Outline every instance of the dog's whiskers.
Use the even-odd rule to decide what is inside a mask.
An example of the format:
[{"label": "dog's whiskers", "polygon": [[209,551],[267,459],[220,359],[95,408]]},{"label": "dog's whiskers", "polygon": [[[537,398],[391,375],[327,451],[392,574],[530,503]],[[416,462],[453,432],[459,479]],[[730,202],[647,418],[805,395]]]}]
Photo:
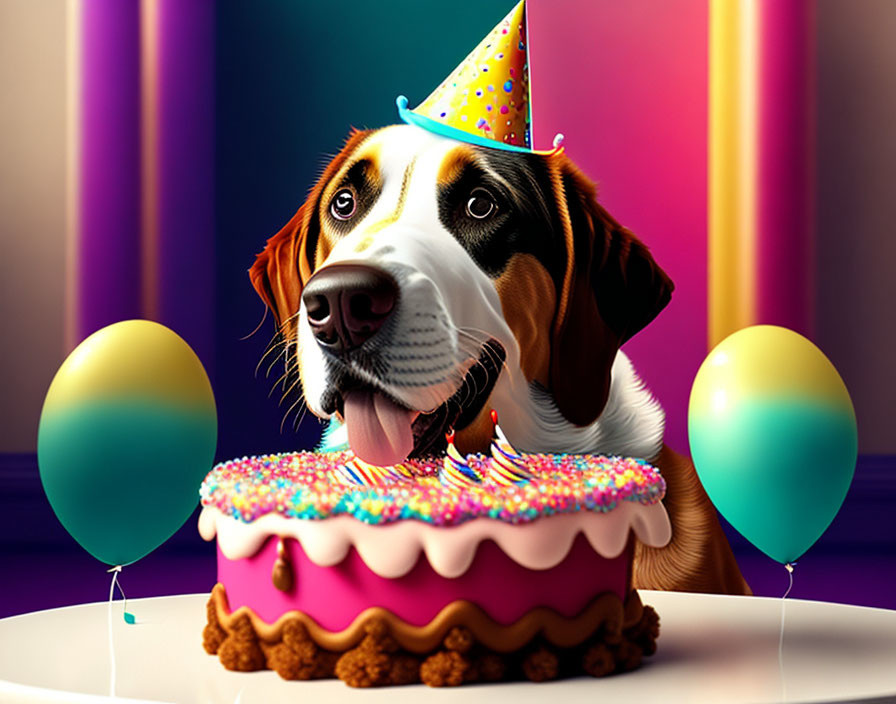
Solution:
[{"label": "dog's whiskers", "polygon": [[293,409],[304,401],[304,394],[300,394],[299,398],[288,408],[281,422],[280,427],[280,431],[282,434],[284,427],[285,423]]},{"label": "dog's whiskers", "polygon": [[287,364],[284,373],[276,380],[268,394],[268,398],[270,398],[274,392],[281,383],[284,385],[281,388],[285,389],[287,382],[293,380],[293,375],[298,375],[298,362],[292,362]]},{"label": "dog's whiskers", "polygon": [[255,375],[256,377],[261,366],[268,356],[279,348],[281,350],[271,363],[265,375],[266,378],[270,373],[270,370],[282,355],[282,349],[288,349],[290,341],[290,337],[285,334],[287,324],[293,321],[299,314],[298,310],[295,314],[284,320],[269,341],[261,358],[255,368]]},{"label": "dog's whiskers", "polygon": [[[478,366],[482,366],[482,362],[478,358],[479,347],[475,347],[469,351],[464,350],[467,360],[472,360],[472,364],[463,374],[461,380],[461,387],[459,390],[463,391],[464,395],[461,404],[462,405],[472,398],[479,394],[479,390],[475,384],[475,380],[469,373]],[[458,374],[461,374],[460,369],[458,369]]]},{"label": "dog's whiskers", "polygon": [[285,341],[282,337],[279,332],[276,332],[266,346],[264,352],[258,362],[255,369],[255,375],[257,378],[258,372],[266,358],[273,352],[279,348],[285,347]]},{"label": "dog's whiskers", "polygon": [[239,337],[240,341],[244,341],[253,336],[261,327],[264,323],[266,319],[268,314],[268,310],[267,306],[265,306],[262,319],[252,331],[246,335],[240,338]]},{"label": "dog's whiskers", "polygon": [[[289,386],[284,392],[280,398],[278,405],[282,405],[283,402],[296,387],[301,383],[297,374],[292,380],[292,382]],[[299,395],[303,397],[303,393]],[[284,384],[285,387],[285,381]]]},{"label": "dog's whiskers", "polygon": [[[485,331],[476,328],[468,327],[459,328],[455,327],[455,331],[458,335],[474,341],[480,346],[482,350],[491,360],[494,364],[509,373],[510,369],[505,359],[498,355],[491,346],[486,344],[490,340],[494,337]],[[483,340],[475,336],[469,331],[477,332],[483,335]]]},{"label": "dog's whiskers", "polygon": [[[268,366],[265,373],[265,379],[269,378],[272,370],[277,363],[282,359],[284,355],[288,353],[288,345],[284,343],[280,345],[281,349]],[[260,360],[259,364],[260,366],[261,362]],[[256,377],[257,375],[257,369],[256,371]]]},{"label": "dog's whiskers", "polygon": [[296,432],[307,414],[309,410],[307,404],[304,404],[302,408],[301,412],[296,414],[296,419],[293,424],[293,431]]}]

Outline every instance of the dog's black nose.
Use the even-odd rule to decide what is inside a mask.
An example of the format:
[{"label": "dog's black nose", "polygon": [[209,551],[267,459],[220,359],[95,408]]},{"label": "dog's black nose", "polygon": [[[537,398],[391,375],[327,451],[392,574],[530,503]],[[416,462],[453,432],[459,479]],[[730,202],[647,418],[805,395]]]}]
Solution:
[{"label": "dog's black nose", "polygon": [[326,267],[312,276],[305,287],[302,297],[307,312],[308,320],[318,344],[334,354],[340,354],[360,346],[381,328],[395,308],[398,296],[398,287],[394,279],[384,271],[363,265],[347,264]]}]

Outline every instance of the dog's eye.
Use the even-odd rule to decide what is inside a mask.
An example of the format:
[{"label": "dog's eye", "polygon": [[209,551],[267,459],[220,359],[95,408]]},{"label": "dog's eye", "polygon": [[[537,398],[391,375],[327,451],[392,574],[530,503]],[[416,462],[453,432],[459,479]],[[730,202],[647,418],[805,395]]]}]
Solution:
[{"label": "dog's eye", "polygon": [[353,191],[345,187],[336,193],[330,205],[330,211],[334,218],[341,220],[348,220],[355,214],[356,208],[356,201]]},{"label": "dog's eye", "polygon": [[497,205],[492,195],[485,188],[475,188],[471,193],[470,197],[466,205],[466,211],[469,216],[478,220],[483,220],[494,214],[497,209]]}]

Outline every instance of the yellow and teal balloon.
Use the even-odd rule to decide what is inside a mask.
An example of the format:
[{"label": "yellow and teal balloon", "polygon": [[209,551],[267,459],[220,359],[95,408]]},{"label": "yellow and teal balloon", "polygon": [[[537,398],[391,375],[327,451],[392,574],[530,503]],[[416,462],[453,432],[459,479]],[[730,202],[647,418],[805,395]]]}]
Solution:
[{"label": "yellow and teal balloon", "polygon": [[110,565],[128,565],[154,550],[180,528],[197,505],[199,485],[213,463],[217,439],[217,415],[212,389],[202,363],[185,341],[167,327],[147,320],[130,320],[109,325],[87,338],[69,355],[55,375],[44,402],[38,434],[38,459],[42,484],[54,512],[68,532],[93,556]]},{"label": "yellow and teal balloon", "polygon": [[699,369],[690,396],[688,424],[690,447],[696,470],[711,500],[724,517],[754,545],[780,563],[793,562],[807,551],[825,531],[838,512],[852,480],[857,458],[857,429],[854,408],[844,382],[828,358],[806,338],[786,328],[764,325],[748,327],[729,336],[713,349]]}]

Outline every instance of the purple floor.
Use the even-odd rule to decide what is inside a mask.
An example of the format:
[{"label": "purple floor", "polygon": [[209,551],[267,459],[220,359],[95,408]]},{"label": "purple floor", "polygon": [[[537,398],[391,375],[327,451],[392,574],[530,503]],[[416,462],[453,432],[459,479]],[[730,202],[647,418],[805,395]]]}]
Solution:
[{"label": "purple floor", "polygon": [[[845,553],[839,554],[814,554],[810,551],[794,568],[794,585],[789,598],[843,603],[891,609],[896,609],[896,559],[891,555]],[[783,596],[788,584],[788,576],[784,567],[758,552],[750,555],[738,554],[738,562],[745,577],[756,595],[778,597]]]},{"label": "purple floor", "polygon": [[[109,568],[85,553],[79,554],[67,551],[28,552],[4,555],[4,572],[9,572],[11,578],[5,578],[0,589],[0,617],[81,603],[103,601],[108,598],[111,575],[105,572]],[[215,583],[215,562],[213,553],[202,554],[179,551],[158,552],[124,569],[119,576],[119,582],[128,598],[208,592]]]},{"label": "purple floor", "polygon": [[[7,551],[0,555],[2,574],[0,581],[0,618],[15,614],[88,602],[105,601],[108,597],[111,575],[107,573],[108,566],[93,558],[72,541],[71,547],[50,547]],[[216,582],[215,548],[210,544],[184,546],[181,541],[173,540],[121,571],[119,581],[128,598],[208,592]],[[197,528],[193,519],[182,530]],[[196,543],[201,543],[197,533]]]}]

